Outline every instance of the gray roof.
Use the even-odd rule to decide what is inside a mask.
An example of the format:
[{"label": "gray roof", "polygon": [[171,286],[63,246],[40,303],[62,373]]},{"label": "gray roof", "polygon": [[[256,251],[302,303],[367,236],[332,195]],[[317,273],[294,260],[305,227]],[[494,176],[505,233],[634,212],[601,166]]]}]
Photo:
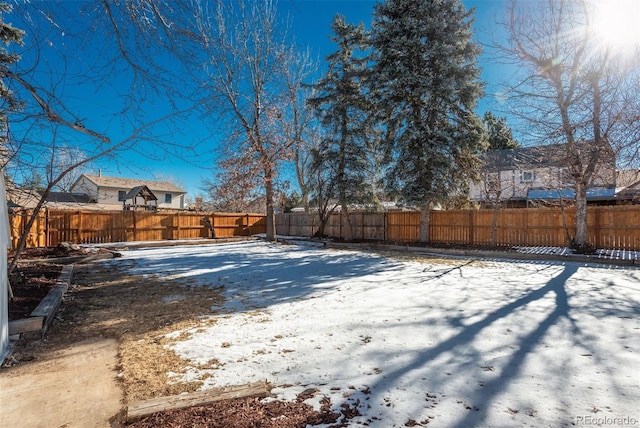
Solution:
[{"label": "gray roof", "polygon": [[78,203],[88,203],[93,202],[90,196],[83,193],[78,193],[56,192],[50,192],[46,199],[47,202]]},{"label": "gray roof", "polygon": [[[532,168],[555,167],[561,167],[566,166],[568,157],[566,144],[550,144],[548,145],[534,146],[511,149],[498,150],[488,152],[482,155],[485,169],[494,170],[520,170]],[[615,164],[615,156],[609,146],[607,152],[610,158],[602,157],[602,163],[611,162],[613,167]],[[580,146],[591,150],[591,146],[587,143],[580,143]],[[587,154],[587,149],[583,151]]]},{"label": "gray roof", "polygon": [[186,193],[185,190],[171,183],[158,181],[135,179],[112,177],[97,175],[82,174],[80,178],[84,177],[93,183],[100,187],[105,187],[121,189],[132,189],[132,188],[146,185],[151,191],[156,192]]}]

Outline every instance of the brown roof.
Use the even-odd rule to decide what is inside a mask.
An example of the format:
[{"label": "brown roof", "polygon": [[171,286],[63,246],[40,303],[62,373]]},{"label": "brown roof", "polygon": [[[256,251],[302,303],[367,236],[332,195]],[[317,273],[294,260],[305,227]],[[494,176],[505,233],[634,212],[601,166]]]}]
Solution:
[{"label": "brown roof", "polygon": [[141,186],[146,186],[153,192],[163,192],[186,193],[185,190],[173,184],[168,182],[135,179],[112,177],[97,175],[82,174],[90,181],[100,187],[106,187],[124,189],[132,189]]}]

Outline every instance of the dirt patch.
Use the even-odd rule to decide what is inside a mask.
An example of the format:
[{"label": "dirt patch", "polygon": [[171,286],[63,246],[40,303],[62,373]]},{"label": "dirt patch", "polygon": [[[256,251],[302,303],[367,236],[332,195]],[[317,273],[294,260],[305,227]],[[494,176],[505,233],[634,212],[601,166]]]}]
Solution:
[{"label": "dirt patch", "polygon": [[189,281],[175,280],[167,281],[151,276],[135,276],[129,274],[129,263],[122,262],[117,264],[96,264],[78,267],[75,271],[71,289],[67,296],[61,315],[73,325],[72,334],[78,339],[93,337],[109,337],[119,340],[120,371],[118,375],[123,384],[127,403],[143,399],[194,391],[200,386],[202,382],[170,383],[167,372],[182,373],[184,361],[166,347],[170,341],[163,336],[177,330],[212,324],[212,319],[200,317],[211,312],[212,306],[223,302],[222,288],[196,287]]},{"label": "dirt patch", "polygon": [[[79,258],[101,254],[115,256],[119,255],[107,249],[81,247],[74,244],[62,243],[55,247],[26,248],[21,254],[18,264],[9,277],[9,281],[14,295],[13,299],[9,301],[8,310],[9,321],[28,317],[41,301],[55,285],[64,264],[57,262],[74,256]],[[10,261],[14,256],[13,252],[9,254]]]},{"label": "dirt patch", "polygon": [[59,276],[63,265],[55,264],[29,263],[20,263],[9,277],[14,297],[8,304],[8,320],[15,320],[28,317],[41,301],[56,284],[56,280]]},{"label": "dirt patch", "polygon": [[[22,251],[20,256],[20,260],[51,259],[58,259],[70,257],[80,257],[99,254],[118,254],[109,249],[98,247],[84,247],[79,245],[66,242],[63,242],[54,247],[43,247],[27,248]],[[9,259],[13,258],[16,252],[12,250],[9,254]]]}]

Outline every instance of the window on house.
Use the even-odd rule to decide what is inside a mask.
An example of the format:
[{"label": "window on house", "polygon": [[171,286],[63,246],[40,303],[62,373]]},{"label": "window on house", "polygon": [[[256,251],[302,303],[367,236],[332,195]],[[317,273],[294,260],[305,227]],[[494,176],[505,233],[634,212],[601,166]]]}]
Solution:
[{"label": "window on house", "polygon": [[165,203],[166,203],[170,204],[172,201],[172,195],[170,194],[165,194]]},{"label": "window on house", "polygon": [[535,177],[535,176],[533,171],[522,171],[521,174],[521,180],[519,180],[523,183],[528,182],[533,182]]},{"label": "window on house", "polygon": [[125,201],[126,191],[121,190],[119,191],[118,192],[118,201]]}]

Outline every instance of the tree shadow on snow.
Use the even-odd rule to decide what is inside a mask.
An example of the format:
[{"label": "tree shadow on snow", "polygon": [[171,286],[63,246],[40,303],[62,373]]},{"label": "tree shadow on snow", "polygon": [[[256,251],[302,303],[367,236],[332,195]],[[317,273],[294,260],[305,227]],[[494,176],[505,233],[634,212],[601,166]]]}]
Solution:
[{"label": "tree shadow on snow", "polygon": [[[463,358],[468,356],[476,338],[488,328],[517,311],[530,310],[538,310],[525,307],[553,295],[554,307],[535,325],[528,325],[527,333],[514,342],[514,351],[508,358],[501,373],[492,379],[483,382],[480,388],[474,390],[472,386],[463,395],[473,404],[468,406],[466,415],[452,426],[459,428],[485,425],[490,411],[496,411],[491,405],[522,373],[526,359],[535,353],[552,327],[561,323],[569,326],[569,333],[574,344],[585,351],[585,355],[597,354],[591,347],[594,343],[596,338],[582,332],[570,305],[566,285],[568,280],[577,272],[580,265],[573,263],[549,263],[555,266],[563,266],[563,270],[540,288],[530,290],[526,294],[490,313],[482,319],[465,326],[454,319],[454,323],[463,329],[458,333],[434,346],[421,352],[408,364],[388,372],[375,384],[369,385],[372,395],[371,399],[374,403],[374,395],[388,393],[389,389],[402,378],[417,373],[431,362],[445,354]],[[581,306],[579,310],[585,310],[595,317],[636,317],[640,315],[640,308],[632,305],[620,308],[596,304],[587,308]],[[473,362],[476,366],[481,364],[482,355],[475,353]],[[558,354],[559,359],[563,358],[561,349]],[[554,373],[548,373],[551,378]]]},{"label": "tree shadow on snow", "polygon": [[132,252],[131,256],[137,260],[133,272],[164,276],[170,279],[178,279],[191,286],[224,287],[227,297],[226,307],[231,310],[244,310],[265,309],[271,305],[283,303],[314,295],[334,292],[340,281],[352,278],[358,278],[379,272],[399,269],[401,265],[386,258],[372,254],[368,255],[351,251],[327,250],[305,246],[249,242],[251,243],[220,244],[213,246],[199,246],[176,248],[174,253],[170,250],[146,249]]}]

